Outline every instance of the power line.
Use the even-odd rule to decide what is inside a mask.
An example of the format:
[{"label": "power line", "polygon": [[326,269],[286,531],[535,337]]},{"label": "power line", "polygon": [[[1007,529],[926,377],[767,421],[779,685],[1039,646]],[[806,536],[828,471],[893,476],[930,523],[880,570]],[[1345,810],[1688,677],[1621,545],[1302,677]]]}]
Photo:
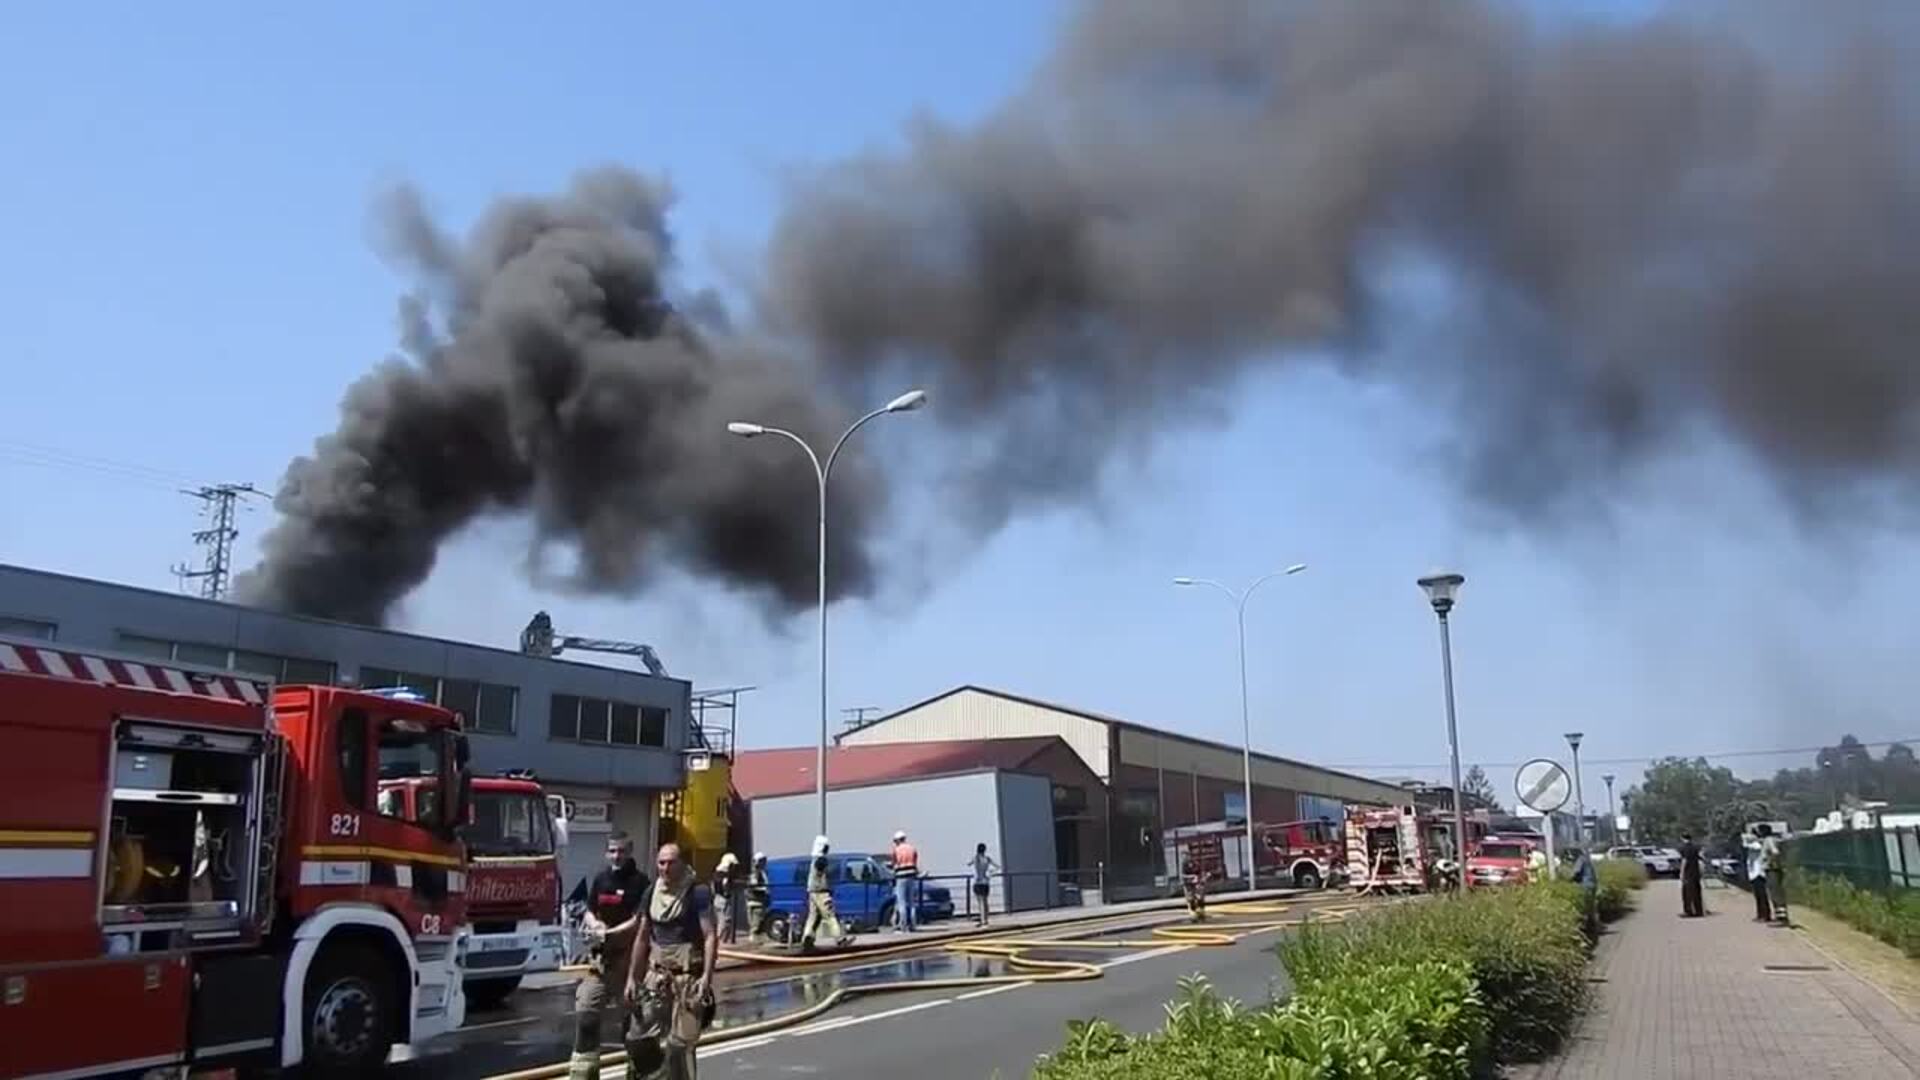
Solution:
[{"label": "power line", "polygon": [[193,541],[206,551],[201,568],[193,571],[183,563],[172,568],[183,584],[189,580],[198,579],[202,582],[201,595],[208,599],[221,600],[226,594],[230,571],[232,542],[239,534],[234,523],[237,503],[241,498],[262,494],[250,484],[229,484],[203,486],[181,492],[204,503],[202,513],[210,519],[210,527],[193,532]]},{"label": "power line", "polygon": [[9,438],[0,438],[0,461],[21,465],[87,474],[146,486],[174,488],[191,479],[184,475],[156,467],[99,456],[83,454]]},{"label": "power line", "polygon": [[[1817,754],[1822,751],[1835,748],[1835,744],[1773,749],[1749,749],[1702,753],[1672,753],[1616,758],[1583,758],[1582,767],[1593,765],[1621,765],[1642,764],[1673,758],[1688,760],[1695,758],[1713,759],[1779,756],[1802,754]],[[1324,767],[1349,771],[1364,771],[1373,772],[1401,770],[1442,769],[1448,767],[1446,762],[1366,764],[1333,764]],[[1898,744],[1912,746],[1920,743],[1920,735],[1897,739],[1859,742],[1861,748],[1883,748]],[[1475,761],[1484,768],[1520,768],[1526,761],[1501,762]]]}]

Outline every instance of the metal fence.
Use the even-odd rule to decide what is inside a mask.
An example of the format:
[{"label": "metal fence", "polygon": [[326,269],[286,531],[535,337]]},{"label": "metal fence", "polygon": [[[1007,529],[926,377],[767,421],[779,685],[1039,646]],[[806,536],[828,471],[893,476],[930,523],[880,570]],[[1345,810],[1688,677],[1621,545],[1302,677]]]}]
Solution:
[{"label": "metal fence", "polygon": [[1793,837],[1782,846],[1787,866],[1804,873],[1821,874],[1846,880],[1858,888],[1880,892],[1920,887],[1920,827],[1907,826],[1895,828],[1851,829]]},{"label": "metal fence", "polygon": [[[1105,881],[1104,869],[1097,866],[1092,870],[998,871],[990,875],[985,900],[987,914],[1101,905]],[[964,875],[925,875],[918,879],[922,884],[938,884],[949,889],[953,901],[955,918],[977,918],[983,901],[976,891],[973,876]]]}]

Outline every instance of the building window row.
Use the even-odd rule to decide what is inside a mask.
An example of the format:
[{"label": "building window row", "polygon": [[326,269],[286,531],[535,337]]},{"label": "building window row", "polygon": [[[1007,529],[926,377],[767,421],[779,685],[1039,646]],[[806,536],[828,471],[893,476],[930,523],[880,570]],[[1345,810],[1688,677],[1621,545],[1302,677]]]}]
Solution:
[{"label": "building window row", "polygon": [[117,646],[120,651],[157,660],[177,662],[236,671],[285,683],[333,684],[337,668],[332,662],[234,649],[227,647],[166,640],[122,632],[117,635]]},{"label": "building window row", "polygon": [[46,621],[22,617],[0,616],[0,636],[8,636],[49,641],[54,640],[56,632],[56,624]]},{"label": "building window row", "polygon": [[406,688],[445,708],[463,715],[466,720],[466,730],[490,734],[510,735],[514,733],[518,691],[516,687],[465,679],[443,678],[421,674],[362,666],[359,680],[362,687],[370,689]]},{"label": "building window row", "polygon": [[554,693],[550,701],[549,738],[553,740],[620,746],[665,747],[669,711],[664,708]]}]

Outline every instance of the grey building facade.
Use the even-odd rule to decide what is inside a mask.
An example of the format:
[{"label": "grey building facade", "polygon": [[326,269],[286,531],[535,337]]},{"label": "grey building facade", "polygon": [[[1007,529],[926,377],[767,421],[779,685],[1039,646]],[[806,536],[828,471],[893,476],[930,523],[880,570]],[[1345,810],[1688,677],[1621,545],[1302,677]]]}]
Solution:
[{"label": "grey building facade", "polygon": [[406,686],[467,716],[475,765],[483,772],[531,768],[548,788],[574,801],[579,837],[570,862],[596,860],[600,839],[592,833],[623,829],[648,846],[657,833],[658,795],[681,787],[690,733],[691,683],[678,679],[388,630],[293,616],[222,602],[0,564],[0,636],[35,638],[66,646],[241,670],[281,681],[376,687]]}]

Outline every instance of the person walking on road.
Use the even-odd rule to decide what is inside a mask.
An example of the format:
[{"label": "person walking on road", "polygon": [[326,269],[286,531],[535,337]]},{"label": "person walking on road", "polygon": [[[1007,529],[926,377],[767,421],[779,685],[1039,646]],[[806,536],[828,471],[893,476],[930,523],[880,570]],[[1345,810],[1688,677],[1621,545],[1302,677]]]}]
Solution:
[{"label": "person walking on road", "polygon": [[1778,842],[1773,838],[1771,826],[1764,822],[1755,826],[1752,833],[1745,840],[1747,859],[1747,877],[1755,899],[1755,922],[1769,922],[1784,914],[1774,902],[1777,889],[1777,863],[1779,851]]},{"label": "person walking on road", "polygon": [[978,843],[973,857],[968,862],[973,900],[976,907],[976,925],[983,927],[988,924],[988,910],[992,879],[991,875],[1000,867],[987,853],[987,844]]},{"label": "person walking on road", "polygon": [[905,831],[896,831],[893,836],[892,858],[895,901],[895,921],[897,930],[904,933],[914,931],[918,925],[917,898],[917,881],[919,870],[917,849],[909,842]]},{"label": "person walking on road", "polygon": [[677,844],[663,844],[656,858],[656,879],[640,912],[640,923],[626,976],[624,1000],[636,1010],[637,1018],[626,1041],[629,1077],[658,1076],[666,1080],[693,1080],[696,1076],[696,1046],[716,1011],[710,978],[717,967],[719,939],[712,891],[699,883]]},{"label": "person walking on road", "polygon": [[1693,840],[1690,834],[1683,834],[1679,851],[1681,860],[1680,875],[1683,910],[1682,917],[1700,917],[1705,915],[1704,907],[1702,873],[1702,856],[1700,848]]},{"label": "person walking on road", "polygon": [[575,1034],[568,1072],[569,1080],[599,1080],[603,1021],[609,1013],[625,1020],[621,997],[630,953],[639,923],[639,910],[646,895],[648,880],[634,862],[632,841],[623,831],[610,834],[605,851],[607,866],[586,885],[587,910],[582,919],[582,935],[588,947],[588,971],[575,988]]},{"label": "person walking on road", "polygon": [[764,852],[756,852],[753,856],[746,889],[747,909],[750,943],[759,944],[768,936],[771,921],[770,884],[768,876],[767,857]]},{"label": "person walking on road", "polygon": [[809,868],[807,883],[808,912],[801,936],[801,951],[811,951],[818,935],[823,932],[838,945],[848,944],[851,940],[837,918],[832,890],[831,864],[829,858],[830,846],[826,836],[817,836],[813,846],[813,859]]}]

